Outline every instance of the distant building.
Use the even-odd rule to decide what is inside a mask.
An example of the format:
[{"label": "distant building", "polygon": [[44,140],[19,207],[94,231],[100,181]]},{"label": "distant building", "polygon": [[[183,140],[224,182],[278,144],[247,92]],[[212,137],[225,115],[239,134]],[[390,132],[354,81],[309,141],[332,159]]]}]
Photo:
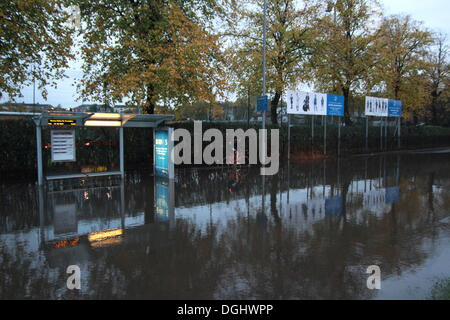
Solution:
[{"label": "distant building", "polygon": [[109,105],[105,104],[83,104],[81,105],[76,107],[71,110],[74,112],[83,112],[81,113],[88,112],[101,112],[108,113],[113,112],[113,108]]},{"label": "distant building", "polygon": [[21,112],[47,112],[55,110],[55,109],[56,108],[49,104],[37,104],[17,103],[8,102],[0,104],[0,108],[2,111]]},{"label": "distant building", "polygon": [[113,105],[113,106],[105,104],[83,104],[81,105],[76,107],[71,110],[74,112],[81,112],[79,113],[92,112],[113,113],[128,113],[132,112],[132,110],[129,106],[123,105]]},{"label": "distant building", "polygon": [[132,111],[130,107],[125,105],[116,105],[113,107],[113,111],[116,113],[131,113]]}]

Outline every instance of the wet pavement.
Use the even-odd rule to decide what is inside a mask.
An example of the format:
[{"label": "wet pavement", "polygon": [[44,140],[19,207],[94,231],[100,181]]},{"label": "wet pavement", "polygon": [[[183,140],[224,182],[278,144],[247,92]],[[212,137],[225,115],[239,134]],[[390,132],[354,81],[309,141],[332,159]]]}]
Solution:
[{"label": "wet pavement", "polygon": [[[147,173],[129,173],[125,181],[114,179],[96,179],[55,182],[42,189],[37,187],[33,181],[0,181],[0,299],[344,299],[427,299],[436,280],[450,278],[450,152],[442,150],[365,157],[356,157],[299,164],[284,164],[277,176],[262,178],[258,168],[181,169],[177,171],[175,182],[155,178]],[[381,290],[368,290],[366,268],[374,264],[381,268]],[[81,290],[69,290],[66,284],[69,265],[78,265],[81,271]]]}]

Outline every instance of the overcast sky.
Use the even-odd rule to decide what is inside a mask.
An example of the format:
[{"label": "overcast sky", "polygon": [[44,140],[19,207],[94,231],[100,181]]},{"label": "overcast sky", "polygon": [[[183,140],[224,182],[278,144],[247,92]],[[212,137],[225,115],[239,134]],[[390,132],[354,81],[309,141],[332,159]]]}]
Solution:
[{"label": "overcast sky", "polygon": [[[409,14],[416,20],[423,21],[426,27],[438,32],[446,33],[450,40],[450,24],[449,20],[450,6],[450,0],[381,0],[382,5],[384,6],[386,15],[395,14]],[[81,101],[76,101],[76,89],[74,85],[75,78],[79,78],[82,74],[79,68],[81,62],[75,62],[70,70],[66,71],[69,78],[59,83],[58,89],[49,88],[48,100],[45,102],[39,92],[36,93],[36,103],[48,103],[56,106],[60,104],[65,108],[72,108],[82,103]],[[18,102],[33,103],[33,92],[32,87],[23,90],[24,97],[17,99]]]}]

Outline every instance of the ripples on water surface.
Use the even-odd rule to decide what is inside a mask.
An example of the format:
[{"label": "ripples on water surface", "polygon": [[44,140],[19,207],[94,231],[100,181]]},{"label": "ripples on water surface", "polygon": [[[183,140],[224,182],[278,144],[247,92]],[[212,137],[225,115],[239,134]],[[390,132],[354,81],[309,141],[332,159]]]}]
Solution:
[{"label": "ripples on water surface", "polygon": [[[179,170],[174,183],[150,177],[147,173],[130,173],[124,183],[110,179],[55,183],[42,190],[36,187],[33,181],[25,182],[2,181],[0,185],[0,298],[80,299],[99,298],[198,299],[380,299],[427,298],[435,281],[450,276],[450,155],[446,152],[433,154],[408,154],[353,158],[282,167],[278,176],[262,178],[257,168],[245,169]],[[82,289],[78,293],[66,289],[66,268],[70,265],[80,265],[82,276]],[[369,291],[366,286],[366,268],[371,265],[380,265],[382,272],[382,291]]]}]

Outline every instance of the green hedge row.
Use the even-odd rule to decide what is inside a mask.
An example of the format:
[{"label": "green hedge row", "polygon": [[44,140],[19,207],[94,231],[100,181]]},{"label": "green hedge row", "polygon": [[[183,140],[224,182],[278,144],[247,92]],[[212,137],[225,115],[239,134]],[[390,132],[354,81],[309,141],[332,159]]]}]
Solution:
[{"label": "green hedge row", "polygon": [[[76,132],[77,150],[77,162],[55,165],[51,163],[49,143],[50,137],[50,130],[43,130],[44,154],[44,167],[47,172],[57,173],[61,171],[68,172],[79,172],[84,168],[92,166],[99,166],[106,167],[110,170],[118,168],[118,131],[114,128],[78,128]],[[36,174],[36,151],[35,126],[33,122],[28,120],[0,120],[0,171],[2,176],[24,174]],[[126,169],[151,169],[153,156],[152,145],[153,137],[151,129],[125,129],[125,151]],[[401,148],[419,148],[443,146],[450,146],[450,128],[425,126],[419,127],[413,126],[409,127],[405,126],[402,129]],[[341,154],[369,152],[380,151],[380,128],[373,125],[369,126],[369,151],[365,146],[365,124],[356,124],[348,127],[341,127]],[[311,124],[303,125],[297,125],[291,128],[291,152],[308,153],[322,153],[324,145],[323,127],[317,122],[314,129],[314,139],[312,139]],[[225,137],[226,129],[235,129],[261,128],[260,125],[252,125],[248,127],[246,123],[213,123],[203,122],[203,131],[213,128],[221,130]],[[337,154],[338,146],[338,127],[336,123],[328,123],[327,128],[327,154]],[[387,145],[383,139],[383,150],[396,150],[398,146],[394,127],[389,127]],[[280,151],[286,153],[288,149],[287,142],[288,131],[286,125],[280,128]],[[167,124],[175,128],[183,128],[193,132],[194,122],[172,122]],[[268,129],[276,128],[268,124]]]}]

